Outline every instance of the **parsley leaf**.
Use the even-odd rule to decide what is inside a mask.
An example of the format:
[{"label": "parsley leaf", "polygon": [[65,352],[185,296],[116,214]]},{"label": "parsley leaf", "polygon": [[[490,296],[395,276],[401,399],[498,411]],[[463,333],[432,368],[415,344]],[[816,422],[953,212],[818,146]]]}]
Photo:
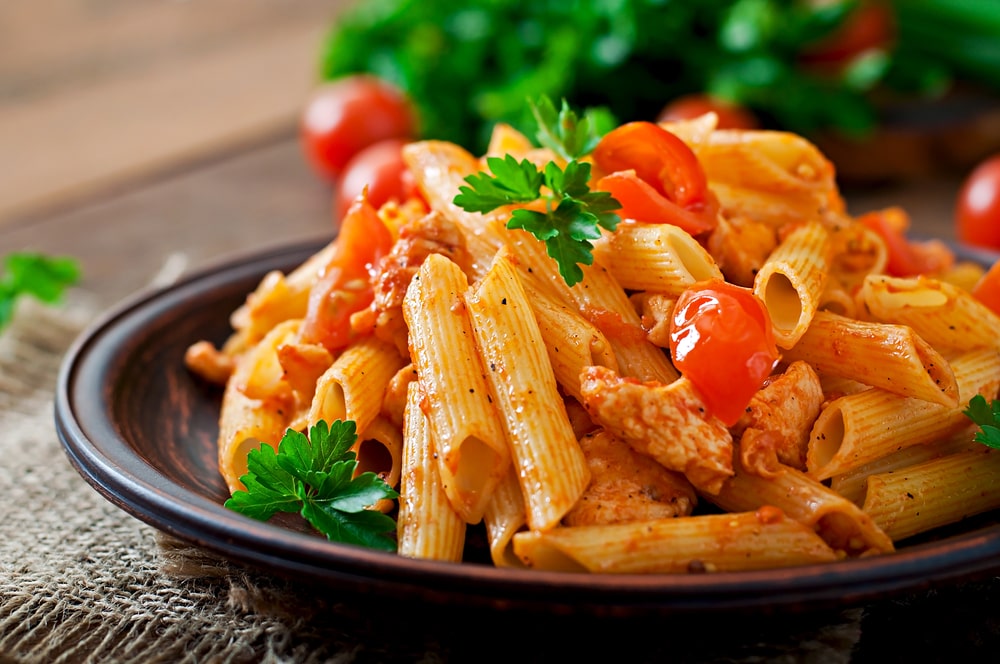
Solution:
[{"label": "parsley leaf", "polygon": [[4,260],[4,272],[0,278],[0,331],[13,319],[15,301],[22,295],[29,295],[47,304],[53,304],[59,301],[65,289],[79,280],[80,270],[76,261],[67,257],[51,257],[36,253],[26,252],[16,252],[7,255]]},{"label": "parsley leaf", "polygon": [[983,395],[977,394],[970,401],[967,409],[962,412],[981,428],[975,435],[975,441],[982,443],[992,448],[1000,449],[1000,401],[994,400],[988,403]]},{"label": "parsley leaf", "polygon": [[394,552],[397,544],[387,535],[395,530],[395,520],[381,512],[367,508],[380,500],[397,498],[398,494],[381,477],[369,471],[354,476],[357,466],[356,456],[351,449],[357,439],[355,422],[338,420],[329,425],[321,420],[311,427],[308,438],[301,432],[289,429],[280,441],[277,452],[266,443],[248,453],[248,473],[240,478],[247,490],[234,492],[224,505],[228,508],[257,520],[267,520],[278,512],[298,512],[311,524],[331,540]]},{"label": "parsley leaf", "polygon": [[538,126],[536,137],[540,144],[547,147],[564,160],[569,161],[587,155],[594,149],[601,138],[614,124],[614,118],[604,109],[588,109],[581,120],[563,98],[561,109],[557,111],[552,101],[544,94],[536,102],[529,102],[529,106]]},{"label": "parsley leaf", "polygon": [[561,276],[570,287],[583,279],[581,264],[589,265],[593,263],[592,241],[601,237],[601,227],[613,232],[621,218],[614,212],[622,207],[608,192],[590,191],[591,165],[577,160],[594,149],[601,137],[599,114],[593,114],[580,120],[564,100],[560,112],[547,97],[543,96],[530,107],[537,120],[539,141],[568,162],[563,169],[551,160],[542,171],[528,159],[518,160],[510,154],[486,159],[489,173],[482,172],[467,176],[453,202],[466,211],[485,213],[506,205],[530,203],[539,200],[545,203],[545,212],[534,209],[515,209],[507,224],[508,228],[525,230],[546,244],[547,254],[557,262]]}]

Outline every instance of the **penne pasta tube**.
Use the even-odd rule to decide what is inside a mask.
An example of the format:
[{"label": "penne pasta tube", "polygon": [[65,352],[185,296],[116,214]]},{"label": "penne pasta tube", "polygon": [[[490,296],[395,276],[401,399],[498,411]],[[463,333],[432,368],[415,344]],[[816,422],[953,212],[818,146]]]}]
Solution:
[{"label": "penne pasta tube", "polygon": [[604,573],[665,573],[720,572],[794,566],[836,560],[836,554],[812,529],[786,517],[778,508],[766,507],[759,510],[742,513],[705,515],[693,517],[632,522],[623,524],[555,528],[551,530],[522,532],[514,535],[514,551],[531,569]]},{"label": "penne pasta tube", "polygon": [[965,351],[980,347],[1000,348],[1000,317],[968,292],[946,282],[926,277],[899,278],[882,275],[871,275],[865,279],[860,294],[866,307],[875,319],[912,327],[919,336],[939,350]]},{"label": "penne pasta tube", "polygon": [[979,444],[973,442],[972,424],[950,438],[920,445],[909,446],[846,472],[831,477],[830,488],[860,506],[864,503],[868,477],[877,474],[894,472],[950,454],[975,448]]},{"label": "penne pasta tube", "polygon": [[[224,390],[221,405],[217,446],[219,470],[231,492],[245,489],[240,478],[247,473],[247,454],[265,442],[277,449],[294,411],[294,399],[291,388],[281,380],[282,373],[277,357],[277,348],[282,342],[295,334],[296,321],[288,321],[274,328],[238,359],[233,373]],[[254,386],[248,395],[247,385]]]},{"label": "penne pasta tube", "polygon": [[800,471],[787,467],[767,477],[751,474],[739,462],[739,455],[735,455],[734,476],[724,482],[718,494],[705,496],[712,503],[729,512],[742,512],[755,510],[767,506],[773,506],[784,512],[787,516],[816,531],[831,548],[844,555],[855,556],[893,552],[893,542],[877,525],[869,515],[852,502]]},{"label": "penne pasta tube", "polygon": [[510,453],[502,423],[492,401],[465,304],[466,278],[458,266],[441,255],[433,254],[426,259],[410,283],[403,305],[403,311],[409,330],[411,356],[421,388],[426,397],[426,411],[435,443],[444,487],[454,509],[470,524],[480,521],[495,486],[503,479],[510,463]]},{"label": "penne pasta tube", "polygon": [[693,283],[704,280],[724,278],[721,271],[708,251],[689,234],[673,224],[646,224],[627,221],[619,224],[615,231],[608,236],[606,241],[595,248],[595,259],[607,267],[617,282],[625,289],[649,291],[677,296]]},{"label": "penne pasta tube", "polygon": [[453,509],[443,488],[429,426],[420,405],[421,395],[418,385],[411,382],[408,386],[404,418],[402,466],[401,464],[399,508],[397,520],[398,554],[406,557],[456,562],[461,562],[465,545],[466,523]]},{"label": "penne pasta tube", "polygon": [[792,231],[770,255],[755,277],[753,291],[766,305],[772,324],[776,344],[784,350],[793,347],[809,326],[825,291],[831,257],[831,244],[828,231],[820,222],[816,221],[799,226]]},{"label": "penne pasta tube", "polygon": [[508,231],[507,245],[515,259],[516,266],[524,281],[537,285],[539,290],[557,293],[556,297],[571,303],[606,336],[614,351],[621,374],[645,380],[655,380],[666,383],[675,380],[679,376],[662,349],[649,342],[641,326],[641,322],[626,293],[607,269],[599,265],[581,266],[585,276],[583,281],[569,288],[559,275],[554,262],[546,254],[544,245],[522,231]]},{"label": "penne pasta tube", "polygon": [[475,337],[495,403],[505,428],[526,508],[529,528],[543,530],[555,526],[574,505],[590,481],[590,471],[571,426],[548,359],[547,351],[527,297],[506,251],[501,249],[487,274],[466,299]]},{"label": "penne pasta tube", "polygon": [[980,444],[979,449],[963,451],[894,471],[875,474],[868,477],[866,494],[863,508],[885,532],[897,541],[1000,507],[1000,453]]},{"label": "penne pasta tube", "polygon": [[970,423],[962,411],[966,403],[977,393],[990,399],[995,398],[1000,387],[1000,354],[991,349],[981,349],[958,356],[951,364],[958,384],[958,405],[950,407],[918,399],[901,397],[879,389],[871,389],[836,399],[822,411],[812,427],[807,455],[807,468],[810,476],[822,480],[844,473],[905,447],[927,443],[953,435]]},{"label": "penne pasta tube", "polygon": [[400,356],[395,347],[374,337],[366,337],[348,346],[334,361],[318,380],[309,415],[310,426],[321,419],[329,423],[338,420],[354,420],[359,436],[364,435],[367,427],[380,413],[387,388],[395,374],[406,365],[406,360]]},{"label": "penne pasta tube", "polygon": [[548,353],[556,381],[565,393],[580,399],[580,373],[585,366],[596,365],[617,369],[617,361],[609,342],[600,330],[568,305],[553,299],[545,293],[533,290],[529,284],[525,284],[530,304]]},{"label": "penne pasta tube", "polygon": [[819,372],[857,381],[899,395],[951,407],[958,406],[958,385],[953,371],[947,360],[908,326],[854,320],[823,311],[816,313],[809,328],[794,346],[783,353],[783,360],[791,362],[798,360],[807,362]]},{"label": "penne pasta tube", "polygon": [[497,486],[492,495],[483,518],[486,530],[491,559],[496,567],[523,567],[523,563],[513,552],[513,538],[515,534],[524,530],[527,523],[526,509],[520,483],[513,466],[511,470]]}]

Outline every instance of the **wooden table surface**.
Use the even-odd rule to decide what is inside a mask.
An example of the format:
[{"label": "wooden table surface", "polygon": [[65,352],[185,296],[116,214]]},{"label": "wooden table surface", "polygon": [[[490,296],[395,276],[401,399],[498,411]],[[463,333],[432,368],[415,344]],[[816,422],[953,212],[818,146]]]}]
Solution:
[{"label": "wooden table surface", "polygon": [[[0,11],[0,254],[26,249],[74,256],[82,263],[81,289],[92,295],[98,307],[110,306],[165,272],[187,272],[234,255],[332,233],[331,191],[307,169],[295,135],[295,117],[313,76],[310,61],[337,2],[314,0],[280,3],[215,0],[155,4],[158,8],[142,15],[131,2],[64,0],[47,4],[49,16],[34,3],[1,3]],[[983,594],[987,587],[997,596],[997,583],[988,586],[944,588],[868,607],[861,638],[841,661],[872,661],[891,645],[893,656],[946,662],[956,652],[970,662],[983,653],[976,644],[996,647],[1000,641],[1000,605]],[[912,213],[914,231],[951,238],[951,213],[958,177],[847,193],[853,213],[899,203]],[[57,52],[47,52],[23,30],[9,27],[58,24],[55,7],[69,13],[105,12],[108,23],[58,44]],[[91,83],[78,87],[66,81],[83,77]],[[88,131],[72,124],[86,116]],[[216,46],[219,41],[232,41],[229,50]],[[188,12],[203,12],[197,22]]]}]

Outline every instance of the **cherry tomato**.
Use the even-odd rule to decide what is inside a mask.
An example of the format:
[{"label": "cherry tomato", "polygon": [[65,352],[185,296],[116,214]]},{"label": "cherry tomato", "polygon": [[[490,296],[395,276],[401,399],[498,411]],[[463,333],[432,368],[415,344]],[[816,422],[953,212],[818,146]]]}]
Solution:
[{"label": "cherry tomato", "polygon": [[748,289],[717,279],[697,283],[683,292],[677,300],[671,319],[669,346],[675,366],[696,388],[710,411],[728,426],[734,425],[771,372],[779,356],[769,315],[763,303]]},{"label": "cherry tomato", "polygon": [[637,177],[633,170],[616,172],[602,178],[595,184],[595,189],[609,192],[621,204],[620,213],[623,217],[646,223],[669,223],[677,226],[694,236],[714,228],[715,222],[707,216],[691,212],[670,201],[649,184]]},{"label": "cherry tomato", "polygon": [[318,174],[332,180],[339,176],[350,159],[363,149],[379,141],[390,138],[410,139],[414,137],[416,129],[416,117],[413,108],[403,93],[386,82],[370,75],[356,75],[342,78],[319,87],[308,100],[300,121],[300,136],[308,159]]},{"label": "cherry tomato", "polygon": [[687,120],[699,117],[709,112],[715,112],[718,119],[717,129],[743,129],[750,130],[759,128],[759,124],[753,113],[747,109],[704,94],[695,93],[678,97],[667,104],[661,111],[656,122],[670,122]]},{"label": "cherry tomato", "polygon": [[606,175],[618,171],[634,170],[637,176],[662,194],[682,207],[693,208],[704,205],[707,199],[707,183],[705,174],[692,150],[678,137],[655,123],[645,122],[630,122],[613,129],[602,138],[593,152],[594,161]]},{"label": "cherry tomato", "polygon": [[829,65],[843,65],[869,50],[890,48],[895,39],[896,33],[895,18],[892,9],[884,2],[873,1],[862,4],[850,14],[839,28],[802,52],[801,58],[804,62]]},{"label": "cherry tomato", "polygon": [[958,239],[966,243],[992,249],[1000,249],[1000,153],[983,161],[967,176],[958,194],[955,211]]},{"label": "cherry tomato", "polygon": [[402,149],[406,141],[398,139],[387,139],[374,144],[362,150],[348,162],[337,184],[336,191],[335,213],[339,219],[343,217],[356,198],[367,188],[367,199],[375,209],[394,199],[400,203],[417,194],[416,184],[402,157]]},{"label": "cherry tomato", "polygon": [[954,254],[944,243],[937,241],[914,242],[905,235],[909,225],[909,218],[905,211],[896,207],[892,207],[867,213],[858,217],[858,221],[876,233],[885,243],[888,254],[886,272],[894,276],[914,276],[922,274],[938,274],[950,268],[954,262]]},{"label": "cherry tomato", "polygon": [[1000,261],[996,261],[979,280],[972,289],[973,296],[988,307],[1000,317]]},{"label": "cherry tomato", "polygon": [[350,322],[351,315],[367,307],[374,298],[372,280],[374,268],[382,257],[388,254],[393,244],[391,235],[366,197],[362,195],[354,201],[343,219],[333,255],[316,284],[310,290],[307,311],[300,329],[301,342],[322,344],[329,350],[334,351],[344,347],[352,340]]}]

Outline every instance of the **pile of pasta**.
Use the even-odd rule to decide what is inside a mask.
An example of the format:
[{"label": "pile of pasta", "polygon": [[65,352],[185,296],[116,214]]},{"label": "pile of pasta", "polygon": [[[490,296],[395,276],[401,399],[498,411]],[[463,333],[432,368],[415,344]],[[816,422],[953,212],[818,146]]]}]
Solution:
[{"label": "pile of pasta", "polygon": [[[495,566],[611,573],[676,573],[774,568],[890,553],[898,541],[1000,506],[1000,455],[973,441],[975,427],[962,412],[974,394],[995,399],[1000,391],[1000,318],[969,294],[982,268],[954,262],[936,275],[890,276],[884,239],[846,211],[831,163],[806,139],[785,132],[719,130],[712,115],[665,126],[695,153],[719,206],[715,229],[696,238],[674,225],[627,219],[598,239],[581,283],[568,287],[542,243],[522,230],[507,229],[511,207],[484,214],[465,211],[452,202],[468,175],[486,170],[485,157],[510,154],[542,165],[559,158],[504,124],[497,127],[487,153],[478,156],[444,141],[410,143],[403,153],[422,196],[382,207],[377,214],[396,240],[391,253],[370,271],[373,303],[351,317],[352,341],[335,352],[299,337],[310,293],[336,249],[336,238],[293,271],[268,273],[232,317],[233,335],[218,349],[203,341],[190,347],[187,362],[193,370],[226,386],[220,416],[219,469],[231,491],[239,490],[249,450],[265,442],[275,447],[287,428],[305,431],[317,421],[353,420],[358,430],[358,472],[374,471],[399,490],[400,498],[375,507],[396,512],[399,556],[462,562],[468,527],[483,523]],[[781,360],[734,426],[726,426],[706,409],[693,385],[674,368],[667,347],[671,305],[693,283],[720,278],[751,289],[767,306]]]}]

